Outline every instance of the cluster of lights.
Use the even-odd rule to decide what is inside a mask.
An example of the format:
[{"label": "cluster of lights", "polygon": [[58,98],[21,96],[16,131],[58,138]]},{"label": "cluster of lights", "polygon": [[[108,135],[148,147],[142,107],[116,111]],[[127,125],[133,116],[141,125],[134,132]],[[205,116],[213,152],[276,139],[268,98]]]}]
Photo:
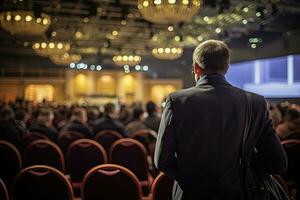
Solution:
[{"label": "cluster of lights", "polygon": [[120,66],[129,65],[131,66],[139,64],[141,61],[141,56],[135,55],[118,55],[113,57],[113,60],[116,64]]},{"label": "cluster of lights", "polygon": [[11,34],[24,35],[35,35],[33,36],[42,35],[48,29],[51,23],[51,19],[49,15],[42,13],[40,17],[35,17],[32,11],[11,11],[7,12],[1,12],[0,15],[1,27],[2,25],[3,29],[11,33]]},{"label": "cluster of lights", "polygon": [[138,8],[144,18],[145,19],[151,22],[161,24],[175,24],[188,21],[197,13],[200,8],[201,4],[201,0],[138,0]]},{"label": "cluster of lights", "polygon": [[70,47],[70,45],[69,43],[61,42],[35,42],[32,47],[38,55],[46,57],[52,55],[62,55],[69,51]]},{"label": "cluster of lights", "polygon": [[250,47],[254,49],[257,48],[258,44],[262,43],[264,41],[260,38],[256,37],[252,38],[249,38],[249,41]]},{"label": "cluster of lights", "polygon": [[[142,66],[141,65],[137,65],[133,68],[137,71],[148,71],[149,69],[150,68],[146,65]],[[125,73],[130,73],[130,69],[129,65],[124,65],[123,68]]]},{"label": "cluster of lights", "polygon": [[86,70],[90,70],[95,71],[93,70],[100,71],[102,70],[102,66],[100,65],[96,65],[92,64],[88,66],[88,65],[84,63],[80,63],[74,64],[76,63],[70,63],[70,66],[68,66],[72,69]]},{"label": "cluster of lights", "polygon": [[156,48],[152,49],[152,55],[157,58],[159,59],[168,60],[174,60],[180,57],[181,57],[182,53],[183,53],[183,49],[181,47],[177,47],[169,48],[171,47],[167,47],[165,48]]},{"label": "cluster of lights", "polygon": [[75,54],[74,54],[65,53],[61,55],[50,55],[49,57],[52,62],[58,65],[68,65],[70,63],[76,63],[80,61],[81,59],[81,55]]}]

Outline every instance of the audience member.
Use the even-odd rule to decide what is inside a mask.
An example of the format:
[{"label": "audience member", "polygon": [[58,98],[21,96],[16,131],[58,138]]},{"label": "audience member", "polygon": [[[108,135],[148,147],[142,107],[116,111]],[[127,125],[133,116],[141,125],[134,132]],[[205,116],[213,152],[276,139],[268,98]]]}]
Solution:
[{"label": "audience member", "polygon": [[[283,123],[278,125],[276,129],[276,131],[281,139],[286,139],[295,134],[299,135],[300,134],[300,112],[295,109],[290,109],[287,109],[284,114],[284,119]],[[298,137],[300,138],[299,136]]]},{"label": "audience member", "polygon": [[144,120],[144,110],[140,107],[142,106],[138,106],[134,108],[133,112],[132,121],[128,124],[127,124],[126,128],[125,128],[129,136],[133,136],[134,133],[139,130],[146,129],[148,128],[143,124]]},{"label": "audience member", "polygon": [[15,123],[15,119],[14,112],[9,107],[5,107],[1,109],[0,114],[0,140],[3,140],[11,143],[20,149],[22,144],[22,133]]},{"label": "audience member", "polygon": [[104,116],[99,119],[95,121],[95,126],[94,124],[93,130],[94,134],[96,134],[100,131],[110,129],[108,130],[113,130],[121,134],[122,136],[127,137],[127,133],[125,131],[123,124],[119,121],[118,120],[118,115],[119,115],[118,111],[116,107],[113,103],[109,103],[104,106],[104,112],[105,112]]},{"label": "audience member", "polygon": [[87,124],[87,113],[85,109],[83,108],[75,108],[72,113],[71,117],[70,122],[68,122],[62,130],[63,131],[65,130],[70,131],[74,131],[82,133],[85,137],[89,138],[93,138],[93,136],[92,132],[89,128]]},{"label": "audience member", "polygon": [[27,123],[30,118],[30,116],[28,112],[24,109],[18,109],[17,111],[16,109],[15,116],[15,122],[20,131],[21,131],[22,135],[26,134],[28,131],[27,127]]},{"label": "audience member", "polygon": [[146,105],[146,109],[148,114],[147,118],[144,120],[144,124],[149,128],[157,132],[158,132],[159,127],[160,123],[160,118],[157,113],[157,107],[155,103],[151,101],[149,101]]},{"label": "audience member", "polygon": [[40,110],[37,118],[37,122],[33,124],[30,128],[30,132],[36,132],[44,135],[54,142],[56,142],[58,137],[58,134],[56,130],[53,126],[52,123],[54,118],[54,114],[51,108],[44,108]]}]

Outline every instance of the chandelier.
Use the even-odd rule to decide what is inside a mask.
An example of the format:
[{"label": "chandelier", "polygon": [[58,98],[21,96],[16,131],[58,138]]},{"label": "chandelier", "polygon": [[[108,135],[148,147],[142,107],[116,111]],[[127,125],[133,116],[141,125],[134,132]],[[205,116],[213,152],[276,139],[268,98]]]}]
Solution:
[{"label": "chandelier", "polygon": [[40,56],[46,57],[52,55],[61,55],[69,51],[70,47],[70,44],[65,42],[36,42],[38,43],[34,43],[32,47],[36,53]]},{"label": "chandelier", "polygon": [[18,35],[28,35],[35,36],[42,35],[49,27],[51,23],[51,19],[49,15],[42,13],[40,17],[35,17],[32,11],[9,11],[7,12],[1,12],[0,15],[0,19],[1,25],[3,29],[9,32],[13,35],[15,34]]},{"label": "chandelier", "polygon": [[55,64],[60,65],[69,65],[71,63],[76,63],[80,61],[81,59],[81,55],[77,54],[73,54],[65,53],[61,55],[50,55],[49,57],[51,61]]},{"label": "chandelier", "polygon": [[185,22],[190,20],[198,11],[200,8],[201,4],[201,0],[138,0],[138,8],[140,11],[145,20],[147,20],[154,23],[161,24],[177,24],[181,22]]},{"label": "chandelier", "polygon": [[183,48],[181,47],[160,47],[158,48],[153,48],[152,51],[152,55],[157,58],[159,59],[166,60],[173,60],[177,59],[181,56],[183,52]]},{"label": "chandelier", "polygon": [[141,56],[135,55],[118,55],[113,57],[113,60],[117,65],[122,66],[126,65],[133,66],[139,64],[141,61]]}]

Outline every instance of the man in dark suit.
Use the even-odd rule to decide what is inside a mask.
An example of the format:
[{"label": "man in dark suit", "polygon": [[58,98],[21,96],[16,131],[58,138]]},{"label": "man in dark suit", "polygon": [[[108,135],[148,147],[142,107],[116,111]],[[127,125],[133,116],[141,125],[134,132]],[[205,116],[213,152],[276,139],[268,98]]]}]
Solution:
[{"label": "man in dark suit", "polygon": [[75,108],[72,112],[70,122],[68,122],[62,130],[63,131],[73,131],[78,132],[82,134],[86,137],[89,138],[93,138],[93,134],[89,127],[88,128],[87,120],[88,122],[87,115],[87,111],[83,108]]},{"label": "man in dark suit", "polygon": [[[175,179],[173,191],[173,200],[183,200],[237,200],[241,199],[240,150],[244,128],[249,119],[246,111],[248,106],[247,95],[244,91],[229,84],[224,77],[228,69],[230,60],[230,52],[226,44],[220,41],[210,40],[199,45],[195,50],[193,56],[193,69],[196,82],[196,86],[170,94],[166,101],[166,105],[163,112],[155,152],[155,165],[163,172]],[[269,118],[265,99],[260,95],[249,93],[252,106],[251,126],[247,137],[246,146],[247,151],[252,152],[255,146],[259,153],[255,156],[253,165],[262,173],[267,174],[279,173],[285,170],[287,166],[286,156]]]},{"label": "man in dark suit", "polygon": [[111,103],[107,103],[104,107],[104,109],[105,115],[101,118],[95,121],[95,123],[93,129],[93,133],[96,134],[103,130],[113,130],[119,133],[124,137],[127,137],[127,133],[126,132],[123,124],[118,120],[118,116],[119,114],[117,109],[115,105]]}]

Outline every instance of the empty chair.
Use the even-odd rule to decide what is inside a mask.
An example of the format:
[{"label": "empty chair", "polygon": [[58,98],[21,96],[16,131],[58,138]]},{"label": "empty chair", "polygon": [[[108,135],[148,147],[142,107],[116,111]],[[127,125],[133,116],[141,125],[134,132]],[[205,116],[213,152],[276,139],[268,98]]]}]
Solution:
[{"label": "empty chair", "polygon": [[107,154],[109,154],[109,150],[110,150],[112,144],[116,141],[123,138],[123,136],[119,133],[115,131],[111,130],[103,130],[96,134],[95,139],[95,140],[103,146],[106,151]]},{"label": "empty chair", "polygon": [[64,131],[60,133],[58,140],[58,144],[63,152],[63,153],[66,157],[67,151],[67,150],[70,144],[76,140],[79,139],[85,138],[84,135],[79,132],[73,131]]},{"label": "empty chair", "polygon": [[87,172],[94,167],[102,164],[107,163],[107,156],[105,151],[103,147],[98,143],[97,142],[90,139],[79,139],[75,141],[69,146],[67,153],[68,172],[70,173],[71,179],[73,183],[73,187],[77,188],[81,186],[81,183],[83,178],[86,173]]},{"label": "empty chair", "polygon": [[129,170],[121,166],[110,164],[106,164],[97,166],[90,170],[85,176],[83,181],[82,196],[82,200],[126,200],[141,200],[142,196],[142,192],[141,187],[136,176]]},{"label": "empty chair", "polygon": [[32,142],[39,139],[44,139],[48,140],[48,137],[39,133],[35,132],[30,133],[26,134],[23,138],[23,142],[22,142],[24,150],[31,142]]},{"label": "empty chair", "polygon": [[65,171],[65,163],[63,154],[59,147],[54,143],[49,140],[35,140],[26,147],[24,154],[24,164],[27,168],[27,166],[38,165],[45,165],[53,167],[59,170],[64,173]]},{"label": "empty chair", "polygon": [[36,166],[31,166],[21,171],[17,176],[13,184],[13,200],[22,200],[26,199],[35,200],[73,200],[73,195],[71,186],[68,180],[64,176],[61,172],[54,168],[48,166],[42,165],[34,165]]},{"label": "empty chair", "polygon": [[109,156],[110,158],[110,162],[116,164],[120,165],[125,167],[134,173],[138,178],[142,186],[150,186],[151,182],[152,182],[152,178],[148,170],[147,153],[147,152],[144,146],[139,142],[133,139],[128,138],[124,138],[117,141],[112,145]]},{"label": "empty chair", "polygon": [[15,177],[20,171],[22,169],[22,165],[21,156],[18,150],[15,146],[8,142],[4,141],[0,141],[0,177],[6,186],[10,194],[12,184]]},{"label": "empty chair", "polygon": [[154,143],[155,145],[157,134],[157,133],[152,130],[148,129],[143,129],[138,131],[133,134],[132,138],[137,140],[143,144],[147,150],[148,154],[150,154],[152,145]]},{"label": "empty chair", "polygon": [[0,179],[0,199],[3,200],[8,200],[8,192],[6,187],[3,181]]},{"label": "empty chair", "polygon": [[165,174],[164,173],[160,173],[155,179],[152,184],[151,189],[152,200],[172,200],[172,197],[173,181],[174,183],[173,179],[172,179]]}]

